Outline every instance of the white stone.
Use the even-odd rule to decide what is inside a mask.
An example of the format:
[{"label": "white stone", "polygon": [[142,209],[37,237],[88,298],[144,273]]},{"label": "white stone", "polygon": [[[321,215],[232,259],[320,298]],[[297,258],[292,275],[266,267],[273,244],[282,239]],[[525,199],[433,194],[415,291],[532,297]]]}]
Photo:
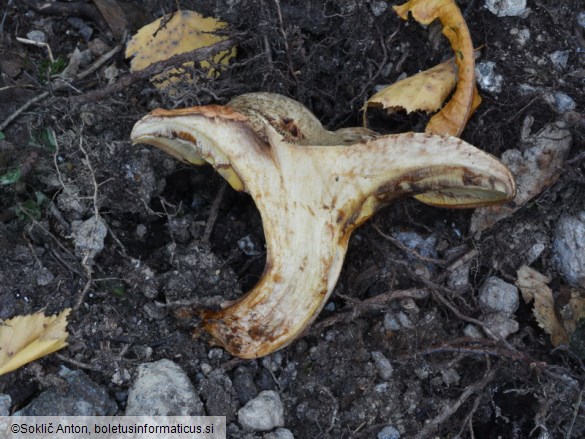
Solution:
[{"label": "white stone", "polygon": [[486,0],[485,4],[488,10],[499,17],[514,16],[521,16],[524,14],[526,7],[526,0]]},{"label": "white stone", "polygon": [[269,431],[276,427],[284,427],[284,408],[282,402],[278,393],[274,391],[262,391],[257,397],[251,400],[243,407],[238,412],[238,421],[245,430],[264,431]]},{"label": "white stone", "polygon": [[480,289],[479,294],[479,301],[491,311],[499,311],[510,314],[514,313],[519,308],[519,295],[517,287],[502,280],[496,277],[489,277],[484,283]]}]

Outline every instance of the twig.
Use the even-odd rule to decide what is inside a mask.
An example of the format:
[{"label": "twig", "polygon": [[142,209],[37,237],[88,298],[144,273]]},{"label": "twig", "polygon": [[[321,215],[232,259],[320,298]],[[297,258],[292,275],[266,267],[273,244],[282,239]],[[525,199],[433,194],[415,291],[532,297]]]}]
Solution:
[{"label": "twig", "polygon": [[40,101],[50,95],[49,91],[46,91],[32,98],[20,107],[0,124],[0,131],[4,130],[7,126],[11,123],[23,112],[36,103]]},{"label": "twig", "polygon": [[442,411],[433,419],[426,423],[424,427],[415,437],[416,438],[425,439],[433,436],[439,426],[455,413],[468,398],[475,393],[483,390],[494,378],[498,368],[494,368],[487,371],[483,378],[472,385],[468,386],[456,401],[445,404]]},{"label": "twig", "polygon": [[77,367],[97,372],[104,372],[101,368],[90,365],[86,363],[80,362],[76,360],[70,358],[56,352],[55,356],[60,359],[60,360],[71,364]]},{"label": "twig", "polygon": [[41,48],[46,48],[47,50],[50,61],[52,64],[55,61],[53,56],[52,51],[48,43],[29,39],[28,38],[16,37],[16,40],[24,44],[34,45],[35,46]]},{"label": "twig", "polygon": [[299,87],[299,82],[297,74],[293,66],[292,57],[290,51],[287,37],[284,28],[282,14],[280,4],[280,0],[274,0],[276,7],[278,18],[279,23],[280,31],[282,35],[286,54],[288,63],[288,67],[291,74],[296,83],[297,87],[297,92]]},{"label": "twig", "polygon": [[219,208],[225,192],[227,185],[225,181],[223,181],[219,190],[213,202],[203,235],[201,239],[202,243],[208,243],[219,213]]},{"label": "twig", "polygon": [[234,39],[228,39],[209,46],[197,49],[193,51],[175,55],[169,59],[157,62],[142,70],[127,74],[115,83],[105,87],[70,98],[69,103],[74,106],[89,102],[93,102],[101,100],[111,95],[125,90],[134,83],[157,75],[169,68],[189,62],[199,62],[207,60],[217,53],[229,49],[237,43]]},{"label": "twig", "polygon": [[571,421],[571,423],[567,431],[566,438],[566,439],[570,439],[572,435],[572,432],[574,425],[576,419],[579,411],[585,390],[585,385],[581,390],[577,399],[574,406],[573,417]]},{"label": "twig", "polygon": [[428,297],[428,291],[424,289],[414,288],[413,289],[390,291],[362,301],[356,300],[351,300],[352,306],[350,311],[333,315],[323,320],[312,326],[309,333],[314,336],[322,331],[322,330],[339,323],[347,323],[363,315],[374,311],[378,311],[383,308],[392,301],[406,298],[421,299]]},{"label": "twig", "polygon": [[422,261],[442,266],[446,266],[446,262],[442,260],[423,256],[418,252],[414,249],[410,248],[400,241],[389,235],[381,231],[377,224],[372,223],[372,227],[383,237],[405,252],[412,254],[416,258]]}]

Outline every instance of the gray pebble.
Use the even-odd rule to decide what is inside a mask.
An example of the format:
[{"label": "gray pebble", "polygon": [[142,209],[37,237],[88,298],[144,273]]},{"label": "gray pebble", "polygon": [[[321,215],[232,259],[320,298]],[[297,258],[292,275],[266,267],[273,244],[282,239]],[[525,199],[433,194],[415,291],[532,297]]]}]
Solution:
[{"label": "gray pebble", "polygon": [[503,76],[497,73],[495,68],[496,66],[495,62],[491,61],[484,61],[476,64],[475,72],[478,85],[482,90],[492,93],[496,94],[501,92],[504,79]]},{"label": "gray pebble", "polygon": [[156,362],[143,364],[138,367],[138,375],[129,392],[125,416],[195,416],[204,414],[203,405],[192,384],[188,377],[179,365],[167,359],[163,359]]},{"label": "gray pebble", "polygon": [[378,439],[398,439],[400,438],[400,434],[398,430],[393,426],[386,426],[378,433],[377,438]]},{"label": "gray pebble", "polygon": [[555,258],[555,262],[564,275],[567,281],[571,284],[585,287],[585,210],[575,215],[566,214],[561,217],[555,230],[553,246]]},{"label": "gray pebble", "polygon": [[466,336],[472,338],[478,339],[485,338],[483,334],[476,326],[472,324],[467,324],[463,331]]},{"label": "gray pebble", "polygon": [[560,91],[552,93],[548,93],[545,97],[545,101],[551,105],[559,113],[563,113],[574,110],[577,106],[575,101],[569,95],[563,92]]},{"label": "gray pebble", "polygon": [[0,394],[0,416],[9,416],[9,412],[11,405],[11,397],[8,395],[4,394]]},{"label": "gray pebble", "polygon": [[446,368],[448,369],[442,369],[441,372],[441,376],[445,385],[449,387],[454,385],[458,385],[460,381],[460,376],[455,369],[451,368]]},{"label": "gray pebble", "polygon": [[46,43],[47,40],[46,35],[44,32],[38,30],[34,30],[27,33],[26,36],[28,39],[39,43]]},{"label": "gray pebble", "polygon": [[492,313],[484,317],[483,322],[490,330],[504,339],[508,337],[509,335],[518,331],[519,329],[519,325],[516,321],[509,317],[505,313],[498,312]]},{"label": "gray pebble", "polygon": [[371,10],[374,16],[378,17],[379,16],[383,14],[388,8],[388,3],[385,1],[375,1],[370,4],[370,6]]},{"label": "gray pebble", "polygon": [[569,57],[569,53],[568,49],[563,51],[556,51],[550,54],[549,53],[549,57],[554,66],[557,70],[563,70],[567,65]]},{"label": "gray pebble", "polygon": [[496,277],[489,277],[484,283],[480,289],[479,294],[479,301],[486,307],[493,311],[499,311],[510,314],[514,313],[519,308],[519,295],[517,287],[502,280]]},{"label": "gray pebble", "polygon": [[577,14],[577,21],[580,27],[585,28],[585,11],[582,11]]},{"label": "gray pebble", "polygon": [[284,408],[282,402],[278,393],[274,391],[263,391],[255,398],[251,400],[243,407],[238,412],[238,421],[245,430],[264,431],[269,431],[276,427],[284,427]]},{"label": "gray pebble", "polygon": [[526,9],[526,0],[485,0],[485,4],[488,10],[499,17],[514,16],[522,16]]},{"label": "gray pebble", "polygon": [[89,379],[83,372],[70,370],[63,367],[59,373],[66,383],[62,386],[51,387],[43,392],[27,406],[14,415],[19,416],[110,416],[115,414],[117,410],[117,405],[109,396],[105,389]]},{"label": "gray pebble", "polygon": [[37,277],[36,281],[38,286],[45,286],[51,283],[51,282],[54,278],[54,275],[46,268],[44,267],[37,272]]},{"label": "gray pebble", "polygon": [[382,379],[386,380],[390,379],[393,373],[393,368],[389,360],[385,357],[383,353],[378,351],[373,351],[375,352],[371,352],[371,356],[374,361],[377,370]]}]

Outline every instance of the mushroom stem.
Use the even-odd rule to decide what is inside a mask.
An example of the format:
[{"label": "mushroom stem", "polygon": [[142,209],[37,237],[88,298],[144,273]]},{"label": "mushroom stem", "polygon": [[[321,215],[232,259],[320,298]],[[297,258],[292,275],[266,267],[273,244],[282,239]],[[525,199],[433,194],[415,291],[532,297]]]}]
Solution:
[{"label": "mushroom stem", "polygon": [[[428,204],[451,207],[475,207],[508,199],[515,194],[514,181],[507,168],[494,158],[457,138],[411,133],[376,137],[372,140],[356,140],[350,145],[307,144],[311,138],[331,138],[332,134],[304,137],[303,144],[293,143],[283,130],[285,126],[296,137],[302,137],[303,122],[291,125],[288,121],[261,118],[250,124],[246,115],[229,107],[196,107],[177,111],[156,110],[137,123],[131,136],[135,143],[150,143],[185,161],[197,163],[202,159],[213,164],[236,189],[244,190],[252,196],[262,217],[267,249],[266,267],[259,283],[243,297],[218,311],[205,310],[202,314],[205,329],[232,354],[244,358],[254,358],[268,354],[287,345],[300,335],[316,317],[333,290],[340,272],[351,232],[382,206],[400,197],[413,196]],[[356,139],[371,138],[371,133],[356,132]],[[259,133],[258,120],[264,121],[263,132]]]}]

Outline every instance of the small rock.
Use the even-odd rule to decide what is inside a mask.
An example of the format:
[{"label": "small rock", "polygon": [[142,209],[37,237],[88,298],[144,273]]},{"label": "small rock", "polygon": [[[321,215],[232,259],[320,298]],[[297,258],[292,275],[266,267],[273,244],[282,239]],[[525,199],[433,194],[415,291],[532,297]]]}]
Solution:
[{"label": "small rock", "polygon": [[274,391],[263,391],[255,398],[251,400],[243,407],[238,412],[238,421],[245,430],[264,431],[269,431],[276,427],[284,427],[284,408],[278,393]]},{"label": "small rock", "polygon": [[383,353],[378,351],[373,351],[375,352],[371,352],[371,356],[374,361],[377,370],[382,379],[386,380],[390,379],[393,373],[393,368],[389,360],[385,357]]},{"label": "small rock", "polygon": [[563,92],[560,91],[552,93],[547,93],[544,98],[546,102],[550,104],[557,112],[562,114],[575,109],[577,105],[573,99],[567,94]]},{"label": "small rock", "polygon": [[370,6],[371,10],[374,16],[378,17],[379,16],[383,14],[388,8],[388,3],[385,1],[375,1],[370,4]]},{"label": "small rock", "polygon": [[483,321],[486,326],[493,332],[497,334],[504,339],[508,337],[509,335],[518,331],[519,329],[519,323],[509,317],[505,314],[500,312],[495,313],[491,313],[484,317]]},{"label": "small rock", "polygon": [[386,426],[377,434],[377,439],[400,439],[400,434],[398,430],[393,426]]},{"label": "small rock", "polygon": [[550,54],[549,53],[549,57],[554,66],[557,70],[563,70],[567,65],[569,57],[569,53],[568,49],[563,51],[556,51]]},{"label": "small rock", "polygon": [[584,11],[577,13],[577,21],[580,27],[585,28],[585,11]]},{"label": "small rock", "polygon": [[109,396],[105,389],[89,379],[83,372],[70,370],[62,366],[59,374],[65,381],[62,386],[51,387],[44,391],[28,405],[13,415],[20,416],[111,416],[117,412],[117,405]]},{"label": "small rock", "polygon": [[179,365],[167,359],[163,359],[156,362],[143,364],[138,367],[138,375],[130,390],[127,402],[125,416],[195,416],[204,414],[203,405],[192,384],[188,377]]},{"label": "small rock", "polygon": [[521,16],[524,14],[526,7],[526,0],[486,0],[485,4],[488,10],[499,17],[514,16]]},{"label": "small rock", "polygon": [[146,235],[148,230],[146,226],[143,224],[139,224],[136,226],[136,230],[135,232],[137,237],[141,239],[143,239]]},{"label": "small rock", "polygon": [[[393,233],[393,237],[409,248],[418,252],[421,256],[429,258],[436,258],[438,257],[436,249],[437,241],[436,236],[432,235],[425,238],[414,232],[397,232]],[[416,257],[410,253],[406,252],[407,259],[411,260],[418,261]]]},{"label": "small rock", "polygon": [[517,287],[502,280],[496,277],[489,277],[484,283],[480,289],[479,294],[479,301],[488,308],[493,311],[499,311],[510,314],[514,313],[519,308],[519,295]]},{"label": "small rock", "polygon": [[469,283],[469,277],[470,263],[466,263],[459,266],[448,275],[447,284],[450,289],[457,291],[463,291],[468,287]]},{"label": "small rock", "polygon": [[384,327],[386,331],[397,331],[401,329],[401,326],[399,321],[395,314],[391,312],[387,312],[384,316]]},{"label": "small rock", "polygon": [[146,302],[143,307],[145,314],[150,318],[154,320],[161,320],[165,318],[167,314],[167,308],[161,305],[157,302]]},{"label": "small rock", "polygon": [[476,64],[475,72],[478,85],[482,90],[492,93],[496,94],[501,92],[504,79],[502,75],[498,74],[495,70],[496,64],[492,61],[484,61]]},{"label": "small rock", "polygon": [[51,283],[51,282],[54,278],[54,276],[47,268],[43,267],[42,269],[37,272],[37,285],[40,286],[45,286]]},{"label": "small rock", "polygon": [[441,372],[441,376],[445,385],[449,387],[453,385],[458,385],[460,380],[460,376],[455,369],[451,368],[447,368],[449,369],[442,369]]},{"label": "small rock", "polygon": [[266,356],[261,359],[261,363],[264,368],[273,372],[279,372],[282,365],[283,357],[281,352],[276,352],[268,356]]},{"label": "small rock", "polygon": [[91,264],[93,260],[104,248],[104,240],[107,234],[107,227],[103,219],[97,216],[93,216],[85,221],[72,221],[72,232],[75,245],[75,254],[83,259],[83,264]]},{"label": "small rock", "polygon": [[0,394],[0,416],[9,416],[9,412],[11,405],[11,397],[8,395],[4,394]]},{"label": "small rock", "polygon": [[257,256],[261,254],[261,251],[257,247],[253,241],[251,235],[246,235],[237,242],[240,250],[244,252],[248,256]]},{"label": "small rock", "polygon": [[263,439],[294,439],[294,437],[293,433],[289,430],[285,428],[277,428],[277,429],[263,436]]},{"label": "small rock", "polygon": [[482,332],[476,326],[472,324],[467,324],[463,331],[466,336],[472,338],[479,339],[484,338],[484,336]]},{"label": "small rock", "polygon": [[510,30],[510,34],[516,37],[516,41],[519,46],[523,46],[527,43],[530,38],[530,30],[526,28],[521,29],[515,28],[514,28]]},{"label": "small rock", "polygon": [[555,262],[570,284],[579,286],[585,288],[585,210],[575,215],[566,214],[561,217],[554,232],[554,239],[553,246]]},{"label": "small rock", "polygon": [[538,259],[545,249],[546,247],[546,243],[540,241],[531,246],[526,255],[526,265],[531,265]]},{"label": "small rock", "polygon": [[131,376],[128,370],[124,368],[120,370],[118,370],[113,374],[111,379],[112,383],[117,384],[115,385],[120,385],[130,380]]},{"label": "small rock", "polygon": [[28,39],[39,43],[46,43],[47,39],[45,33],[39,30],[34,30],[27,33],[26,36]]}]

